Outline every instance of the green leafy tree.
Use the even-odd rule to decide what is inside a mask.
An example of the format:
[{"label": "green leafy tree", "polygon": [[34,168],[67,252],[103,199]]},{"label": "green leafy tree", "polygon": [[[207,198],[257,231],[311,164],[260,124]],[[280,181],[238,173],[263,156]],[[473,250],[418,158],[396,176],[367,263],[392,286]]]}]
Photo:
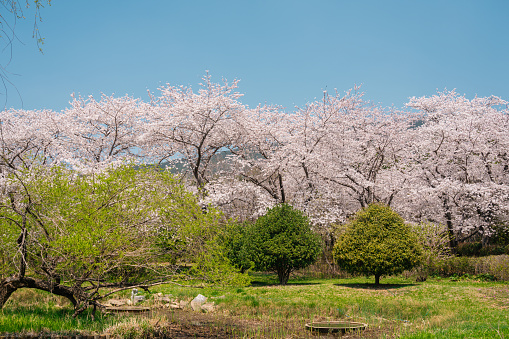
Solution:
[{"label": "green leafy tree", "polygon": [[248,233],[249,229],[253,225],[248,222],[243,223],[233,222],[229,226],[228,231],[223,239],[223,243],[225,244],[225,252],[231,263],[242,272],[246,272],[254,267],[254,263],[252,259],[252,255],[249,251],[248,244],[251,240]]},{"label": "green leafy tree", "polygon": [[188,271],[181,270],[186,262],[200,263],[194,271],[193,279],[218,280],[218,270],[226,270],[230,281],[235,273],[228,261],[221,256],[221,248],[214,242],[221,229],[221,214],[213,210],[208,213],[203,213],[194,195],[186,190],[180,182],[167,171],[159,171],[152,168],[137,169],[132,166],[122,166],[89,175],[81,175],[74,171],[61,167],[35,167],[25,172],[13,172],[6,189],[10,192],[0,200],[0,233],[3,237],[0,246],[0,309],[13,292],[21,288],[34,288],[47,291],[68,298],[74,306],[76,316],[84,311],[89,305],[101,307],[100,300],[111,293],[135,286],[147,288],[153,285],[190,277]]},{"label": "green leafy tree", "polygon": [[273,271],[277,272],[280,284],[283,285],[287,284],[291,272],[297,269],[304,268],[315,262],[321,250],[321,242],[319,237],[311,230],[308,218],[300,211],[287,204],[280,204],[268,210],[266,214],[258,219],[246,232],[247,240],[245,243],[255,265],[255,269]]},{"label": "green leafy tree", "polygon": [[375,276],[375,284],[379,285],[380,276],[400,273],[419,264],[421,256],[421,248],[415,235],[401,217],[387,206],[378,204],[372,204],[359,211],[348,225],[345,233],[340,236],[334,248],[334,257],[339,267],[351,273],[359,273]]}]

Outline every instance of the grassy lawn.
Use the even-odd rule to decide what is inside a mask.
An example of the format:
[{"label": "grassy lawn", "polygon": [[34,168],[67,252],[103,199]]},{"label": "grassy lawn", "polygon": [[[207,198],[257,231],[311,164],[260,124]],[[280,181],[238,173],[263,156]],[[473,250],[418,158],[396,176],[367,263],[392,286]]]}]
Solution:
[{"label": "grassy lawn", "polygon": [[[328,279],[292,278],[287,286],[278,286],[274,275],[256,274],[252,286],[240,288],[210,288],[198,289],[177,287],[173,285],[160,286],[152,291],[172,295],[181,300],[190,300],[199,293],[212,298],[219,308],[212,314],[203,315],[213,319],[209,324],[231,328],[230,337],[241,337],[298,338],[311,336],[304,328],[304,324],[311,321],[338,320],[349,320],[368,324],[368,329],[361,333],[347,335],[351,338],[509,338],[509,282],[483,282],[472,279],[456,281],[444,278],[434,278],[422,283],[400,277],[383,278],[379,287],[373,286],[373,278]],[[36,291],[22,291],[16,293],[0,313],[0,332],[43,331],[70,332],[82,331],[99,333],[112,328],[116,324],[131,321],[128,316],[104,315],[93,321],[88,313],[77,319],[70,317],[72,313],[65,300]],[[191,318],[196,315],[190,310],[168,311],[164,316],[167,322],[185,321],[186,315]],[[151,317],[160,317],[164,315],[155,312]],[[150,303],[150,295],[146,294]]]}]

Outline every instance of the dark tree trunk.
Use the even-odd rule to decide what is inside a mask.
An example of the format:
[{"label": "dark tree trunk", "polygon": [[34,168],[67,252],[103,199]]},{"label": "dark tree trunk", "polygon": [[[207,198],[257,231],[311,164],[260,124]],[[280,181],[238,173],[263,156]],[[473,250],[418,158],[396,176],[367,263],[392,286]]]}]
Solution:
[{"label": "dark tree trunk", "polygon": [[12,294],[14,292],[18,289],[15,282],[14,283],[10,281],[9,282],[10,278],[7,278],[0,282],[0,309],[2,309],[5,304]]},{"label": "dark tree trunk", "polygon": [[382,275],[378,274],[375,274],[375,284],[377,287],[380,283],[380,276]]},{"label": "dark tree trunk", "polygon": [[289,279],[289,274],[290,276],[291,269],[283,268],[278,268],[277,272],[280,286],[281,285],[286,285]]},{"label": "dark tree trunk", "polygon": [[68,299],[73,305],[75,309],[78,305],[78,303],[71,287],[59,285],[48,281],[26,277],[21,277],[17,276],[12,276],[0,281],[0,309],[2,308],[14,291],[23,288],[32,288],[46,291],[53,294],[62,296]]},{"label": "dark tree trunk", "polygon": [[278,174],[278,178],[279,184],[280,195],[281,203],[285,203],[286,202],[285,189],[284,191],[283,179],[281,174]]},{"label": "dark tree trunk", "polygon": [[448,235],[449,241],[449,246],[452,252],[453,252],[454,254],[457,243],[454,232],[452,220],[452,213],[449,206],[447,197],[443,197],[443,206],[445,211],[444,216],[445,216]]}]

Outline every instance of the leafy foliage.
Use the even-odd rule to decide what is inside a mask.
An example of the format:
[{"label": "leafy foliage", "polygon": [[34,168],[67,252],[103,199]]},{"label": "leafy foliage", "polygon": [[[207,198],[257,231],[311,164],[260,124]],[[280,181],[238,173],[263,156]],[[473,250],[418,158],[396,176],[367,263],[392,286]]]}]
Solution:
[{"label": "leafy foliage", "polygon": [[232,223],[224,239],[225,249],[225,253],[233,265],[239,268],[241,272],[245,272],[254,267],[254,262],[252,261],[252,257],[249,251],[248,244],[251,240],[248,236],[248,231],[250,227],[254,227],[251,224],[246,222],[247,223]]},{"label": "leafy foliage", "polygon": [[292,271],[297,269],[306,267],[314,262],[320,253],[321,245],[319,237],[311,231],[308,219],[302,212],[287,204],[280,204],[268,210],[266,214],[258,219],[247,231],[247,240],[246,245],[250,253],[255,264],[255,269],[260,270],[267,270],[277,272],[280,284],[285,285],[288,281],[289,276]]},{"label": "leafy foliage", "polygon": [[395,274],[414,267],[419,263],[421,256],[421,249],[417,239],[409,227],[399,215],[387,206],[376,204],[372,204],[358,212],[348,226],[347,230],[338,240],[334,248],[334,257],[340,267],[351,273],[359,273],[375,276],[375,283],[379,285],[379,278],[383,275]]},{"label": "leafy foliage", "polygon": [[[195,196],[184,189],[183,185],[168,171],[160,171],[153,168],[138,168],[126,165],[87,175],[81,175],[74,171],[63,167],[34,167],[29,171],[13,173],[11,187],[18,187],[0,202],[0,234],[4,234],[0,252],[3,258],[1,262],[0,301],[1,306],[17,288],[32,287],[49,291],[66,297],[74,304],[76,315],[85,310],[89,304],[96,305],[104,296],[101,287],[112,287],[123,288],[135,285],[148,285],[170,279],[188,278],[188,272],[203,280],[218,282],[224,276],[231,282],[238,281],[235,271],[223,255],[216,239],[223,229],[221,213],[211,208],[207,214],[203,212]],[[182,272],[181,267],[196,264],[192,271]]]}]

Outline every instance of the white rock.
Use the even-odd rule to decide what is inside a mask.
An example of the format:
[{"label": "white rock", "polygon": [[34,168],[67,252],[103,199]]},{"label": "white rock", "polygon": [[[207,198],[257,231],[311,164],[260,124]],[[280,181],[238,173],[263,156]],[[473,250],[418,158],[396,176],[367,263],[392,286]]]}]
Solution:
[{"label": "white rock", "polygon": [[202,307],[201,307],[206,301],[207,299],[208,298],[200,294],[198,294],[191,302],[191,307],[192,307],[194,311],[202,311]]}]

